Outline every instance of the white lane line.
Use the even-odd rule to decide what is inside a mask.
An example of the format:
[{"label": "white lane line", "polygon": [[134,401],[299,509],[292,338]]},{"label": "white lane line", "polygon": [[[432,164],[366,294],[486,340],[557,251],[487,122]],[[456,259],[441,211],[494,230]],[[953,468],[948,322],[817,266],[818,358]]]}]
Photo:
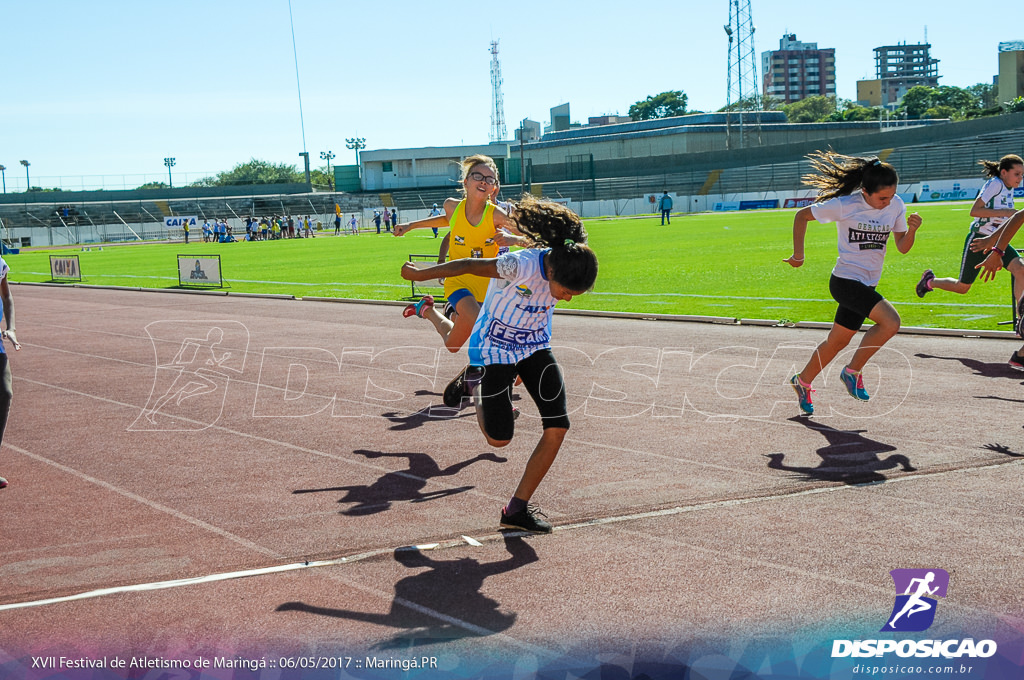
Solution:
[{"label": "white lane line", "polygon": [[[391,554],[400,549],[415,549],[409,545],[390,548],[380,548],[349,556],[315,561],[308,561],[230,572],[218,573],[200,577],[144,583],[90,591],[68,596],[0,605],[0,611],[19,609],[100,597],[115,594],[174,588],[256,576],[356,563],[372,557]],[[724,500],[593,519],[554,527],[554,533],[563,533],[575,530],[611,525],[744,505],[794,499],[821,494],[860,490],[866,487],[882,486],[878,481],[855,485],[841,484],[748,498]],[[916,481],[962,473],[1001,468],[1010,465],[1023,466],[1024,459],[1014,459],[1009,462],[964,469],[957,469],[911,475],[885,480],[885,485]],[[486,630],[408,601],[387,596],[400,604],[456,624],[469,630],[491,633]],[[440,550],[466,547],[466,542],[461,538],[425,545],[421,549]],[[525,532],[505,532],[479,537],[476,542],[495,542],[509,537],[530,535]],[[347,585],[372,594],[387,595],[376,589],[342,580]],[[621,530],[647,537],[652,535],[635,530]],[[721,552],[701,546],[690,546],[710,552]],[[788,568],[774,563],[764,563],[775,568]],[[813,574],[789,568],[802,574]],[[816,575],[831,581],[837,579]],[[852,585],[858,582],[842,580]]]},{"label": "white lane line", "polygon": [[16,452],[31,459],[51,466],[63,472],[103,488],[160,512],[170,515],[189,524],[221,536],[244,547],[270,557],[280,559],[285,556],[218,527],[147,498],[94,477],[55,461],[12,444],[7,443],[9,447]]}]

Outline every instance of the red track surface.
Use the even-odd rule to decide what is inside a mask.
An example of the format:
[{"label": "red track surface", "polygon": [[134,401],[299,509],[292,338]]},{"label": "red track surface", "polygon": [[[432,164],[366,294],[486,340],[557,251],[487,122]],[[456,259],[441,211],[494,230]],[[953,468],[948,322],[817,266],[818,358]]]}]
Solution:
[{"label": "red track surface", "polygon": [[[32,655],[279,656],[373,650],[392,657],[432,655],[452,674],[477,662],[522,670],[605,657],[713,660],[770,639],[829,646],[835,636],[876,637],[893,605],[892,568],[939,568],[951,572],[950,592],[929,635],[1004,639],[999,652],[1020,665],[1024,602],[1019,582],[1024,528],[1020,375],[1005,367],[1017,341],[899,335],[867,368],[868,404],[851,400],[836,377],[841,361],[816,382],[817,417],[800,418],[787,381],[825,334],[814,330],[555,317],[556,354],[566,374],[574,427],[536,498],[558,529],[551,536],[502,538],[496,522],[541,431],[528,396],[511,446],[495,451],[483,442],[470,407],[456,414],[440,406],[440,392],[465,359],[441,351],[431,326],[387,306],[66,288],[14,286],[22,350],[12,357],[16,395],[0,461],[11,486],[0,492],[0,676],[16,667],[20,678],[49,676],[15,663]],[[10,608],[96,590],[231,573],[234,578]],[[196,394],[151,411],[162,395]],[[397,547],[435,543],[436,550],[396,552]],[[274,573],[249,572],[282,564],[297,568]]]}]

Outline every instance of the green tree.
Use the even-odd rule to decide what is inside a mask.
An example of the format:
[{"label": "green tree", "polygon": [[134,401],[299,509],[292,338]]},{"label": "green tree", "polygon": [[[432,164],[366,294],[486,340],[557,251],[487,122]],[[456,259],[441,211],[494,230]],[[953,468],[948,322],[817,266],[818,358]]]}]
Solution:
[{"label": "green tree", "polygon": [[790,104],[783,105],[782,109],[790,123],[807,123],[827,121],[836,111],[836,98],[822,95],[814,95]]},{"label": "green tree", "polygon": [[153,182],[148,182],[144,184],[137,187],[136,189],[140,190],[151,189],[161,189],[168,188],[168,186],[165,182],[155,181]]},{"label": "green tree", "polygon": [[998,105],[997,98],[998,93],[995,85],[988,83],[979,83],[964,89],[974,97],[978,103],[978,108],[983,109],[990,109]]},{"label": "green tree", "polygon": [[686,113],[687,95],[682,91],[667,91],[654,96],[648,96],[646,100],[639,101],[630,107],[628,113],[632,120],[636,121],[641,120],[656,119],[682,115]]},{"label": "green tree", "polygon": [[286,164],[275,164],[253,158],[249,162],[236,165],[232,170],[218,173],[213,180],[213,186],[256,184],[301,183],[305,181],[304,174],[298,171],[294,165]]},{"label": "green tree", "polygon": [[733,102],[719,109],[719,112],[731,112],[767,110],[777,110],[781,105],[779,100],[770,96],[760,97],[756,94],[744,98],[736,102]]},{"label": "green tree", "polygon": [[917,119],[922,118],[927,110],[933,106],[933,98],[935,93],[935,89],[927,86],[914,86],[905,93],[897,109],[897,112],[905,113],[906,117],[912,119]]}]

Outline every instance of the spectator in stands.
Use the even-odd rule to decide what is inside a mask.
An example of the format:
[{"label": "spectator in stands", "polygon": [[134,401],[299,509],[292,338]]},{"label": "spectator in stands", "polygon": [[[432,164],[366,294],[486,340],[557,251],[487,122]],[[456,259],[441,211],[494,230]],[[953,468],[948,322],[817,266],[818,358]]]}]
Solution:
[{"label": "spectator in stands", "polygon": [[[11,370],[2,340],[8,339],[16,351],[20,350],[21,346],[16,337],[15,328],[14,306],[8,279],[9,268],[4,260],[0,257],[0,305],[2,305],[2,316],[6,323],[7,329],[0,334],[0,443],[6,426],[13,394],[13,383]],[[0,489],[7,487],[9,482],[4,478],[0,476]]]},{"label": "spectator in stands", "polygon": [[670,213],[673,206],[673,199],[669,196],[667,191],[664,191],[658,202],[659,209],[661,214],[661,225],[670,224]]},{"label": "spectator in stands", "polygon": [[839,306],[828,337],[815,349],[804,369],[789,380],[798,396],[800,408],[807,415],[813,414],[811,383],[850,342],[868,318],[875,323],[864,335],[849,363],[840,373],[840,378],[851,396],[860,401],[870,400],[860,373],[871,357],[898,332],[901,321],[898,312],[876,289],[883,267],[887,241],[891,233],[897,248],[903,255],[911,249],[922,220],[916,213],[908,216],[902,199],[896,195],[898,176],[894,167],[875,158],[850,157],[829,151],[813,153],[809,158],[814,174],[805,176],[804,183],[819,189],[817,202],[798,211],[794,218],[792,255],[784,261],[796,268],[804,264],[804,239],[808,222],[837,223],[839,257],[831,275],[829,290]]},{"label": "spectator in stands", "polygon": [[[962,294],[967,294],[978,275],[979,268],[986,257],[985,253],[998,252],[1002,258],[1001,264],[1013,275],[1013,294],[1015,301],[1024,295],[1024,265],[1017,252],[1007,241],[1005,249],[996,247],[997,232],[1008,219],[1016,214],[1014,207],[1014,189],[1019,186],[1024,178],[1024,159],[1017,155],[1011,154],[1003,157],[997,162],[985,160],[978,161],[988,179],[973,204],[970,214],[973,218],[962,252],[958,277],[936,278],[931,269],[926,269],[916,287],[916,296],[921,297],[935,289]],[[1023,347],[1011,355],[1007,365],[1016,370],[1024,371]]]}]

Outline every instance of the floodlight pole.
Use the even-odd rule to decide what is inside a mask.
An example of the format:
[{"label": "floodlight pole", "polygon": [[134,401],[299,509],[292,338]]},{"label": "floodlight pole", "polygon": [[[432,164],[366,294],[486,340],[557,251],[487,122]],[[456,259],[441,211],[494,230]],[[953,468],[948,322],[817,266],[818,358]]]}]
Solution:
[{"label": "floodlight pole", "polygon": [[169,183],[168,181],[169,188],[173,188],[172,174],[171,169],[176,163],[176,159],[173,157],[164,157],[163,161],[168,170]]},{"label": "floodlight pole", "polygon": [[2,178],[3,186],[3,193],[6,194],[6,188],[5,173],[6,167],[0,164],[0,178]]},{"label": "floodlight pole", "polygon": [[346,147],[349,149],[354,149],[356,153],[357,169],[361,177],[361,170],[359,158],[359,150],[366,148],[365,138],[355,137],[346,139]]},{"label": "floodlight pole", "polygon": [[26,172],[26,193],[28,193],[31,187],[29,171],[30,162],[26,160],[20,160],[20,164],[24,165]]},{"label": "floodlight pole", "polygon": [[525,181],[525,162],[524,155],[525,133],[525,119],[521,120],[520,127],[519,142],[520,140],[520,154],[521,168],[520,172],[521,178],[521,194],[526,194]]},{"label": "floodlight pole", "polygon": [[329,150],[325,152],[320,152],[320,158],[327,161],[327,172],[329,187],[329,189],[333,191],[333,181],[330,170],[331,160],[335,158],[335,154]]}]

